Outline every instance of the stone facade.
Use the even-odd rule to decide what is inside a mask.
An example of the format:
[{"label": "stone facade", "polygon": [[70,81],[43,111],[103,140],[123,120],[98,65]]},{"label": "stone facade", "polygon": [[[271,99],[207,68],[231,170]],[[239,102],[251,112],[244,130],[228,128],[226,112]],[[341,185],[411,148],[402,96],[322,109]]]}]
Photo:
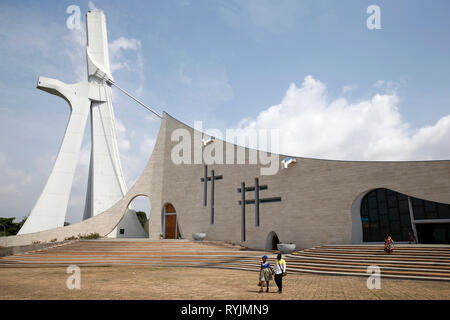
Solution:
[{"label": "stone facade", "polygon": [[[122,218],[130,202],[136,197],[142,195],[148,196],[151,201],[151,213],[145,229],[151,239],[159,239],[162,229],[162,214],[164,205],[169,202],[175,207],[182,235],[189,240],[194,232],[205,232],[207,240],[221,240],[259,249],[265,249],[269,234],[274,231],[282,242],[296,243],[298,249],[329,243],[340,244],[360,243],[362,239],[362,229],[360,215],[360,202],[363,195],[376,188],[386,188],[422,199],[450,204],[450,161],[375,162],[322,160],[296,157],[296,164],[286,169],[281,167],[276,175],[260,175],[261,164],[214,164],[207,167],[208,177],[213,169],[216,176],[221,174],[224,178],[215,182],[214,224],[210,224],[210,183],[207,190],[207,206],[203,205],[203,186],[204,164],[174,164],[171,159],[172,148],[180,142],[170,140],[173,131],[180,128],[191,132],[191,146],[194,147],[194,129],[164,113],[160,129],[151,158],[137,182],[121,200],[108,210],[90,219],[66,227],[30,234],[0,238],[0,246],[23,245],[36,241],[49,241],[56,238],[60,241],[69,236],[97,232],[103,237],[113,230]],[[237,191],[243,181],[248,186],[253,186],[257,177],[260,185],[267,185],[269,189],[260,191],[261,198],[281,197],[281,202],[268,202],[260,205],[260,225],[255,227],[255,204],[246,204],[246,241],[241,243],[241,194]],[[234,158],[240,150],[244,149],[248,157],[248,149],[223,143],[224,155],[228,146],[236,148]],[[247,192],[246,199],[254,199],[254,192]],[[279,162],[286,156],[280,155]]]}]

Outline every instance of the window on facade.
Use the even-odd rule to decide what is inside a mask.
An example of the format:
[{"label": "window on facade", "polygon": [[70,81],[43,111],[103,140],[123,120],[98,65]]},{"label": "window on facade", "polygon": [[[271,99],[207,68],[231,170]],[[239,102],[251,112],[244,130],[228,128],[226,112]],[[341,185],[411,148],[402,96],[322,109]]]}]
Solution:
[{"label": "window on facade", "polygon": [[[363,229],[363,242],[382,242],[387,234],[390,234],[395,241],[409,241],[409,233],[411,229],[411,220],[408,196],[388,189],[377,189],[370,192],[362,199],[361,208],[361,218]],[[412,197],[410,197],[415,220],[434,219],[450,219],[450,205],[428,201]],[[440,229],[436,227],[436,230],[430,231],[424,227],[422,232],[425,240],[429,232],[434,241],[449,241],[450,235],[447,235],[450,224],[444,225]]]},{"label": "window on facade", "polygon": [[414,215],[415,220],[432,219],[450,219],[450,205],[434,202],[419,199],[411,197]]},{"label": "window on facade", "polygon": [[377,189],[370,192],[362,199],[361,212],[361,217],[363,225],[363,242],[383,242],[386,235],[390,234],[394,240],[401,241],[405,241],[409,240],[409,231],[411,228],[407,196],[387,189]]}]

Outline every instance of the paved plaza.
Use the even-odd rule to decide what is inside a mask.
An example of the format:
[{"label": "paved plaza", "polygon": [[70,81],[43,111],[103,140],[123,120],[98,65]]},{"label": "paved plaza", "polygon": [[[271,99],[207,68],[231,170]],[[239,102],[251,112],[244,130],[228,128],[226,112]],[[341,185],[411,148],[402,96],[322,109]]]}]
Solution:
[{"label": "paved plaza", "polygon": [[115,267],[81,267],[81,290],[67,290],[66,282],[69,276],[64,267],[48,268],[0,268],[0,299],[149,299],[184,299],[188,300],[219,299],[231,300],[236,299],[254,300],[269,299],[294,299],[298,300],[323,299],[369,300],[388,299],[450,299],[450,282],[390,279],[381,279],[381,290],[369,290],[366,285],[367,277],[317,275],[309,274],[290,274],[285,279],[284,293],[280,295],[276,293],[275,283],[271,282],[271,293],[258,293],[257,281],[258,277],[257,272],[203,268],[163,268],[119,266]]}]

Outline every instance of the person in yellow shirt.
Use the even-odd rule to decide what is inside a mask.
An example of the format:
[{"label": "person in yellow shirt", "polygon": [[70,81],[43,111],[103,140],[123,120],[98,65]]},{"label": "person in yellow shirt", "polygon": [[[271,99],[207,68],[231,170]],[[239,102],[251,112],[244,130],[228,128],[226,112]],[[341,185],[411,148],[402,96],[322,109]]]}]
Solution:
[{"label": "person in yellow shirt", "polygon": [[277,257],[274,268],[274,273],[275,273],[274,277],[275,282],[278,287],[278,293],[281,294],[282,292],[282,280],[285,275],[286,277],[286,263],[284,259],[283,260],[281,254],[278,254]]}]

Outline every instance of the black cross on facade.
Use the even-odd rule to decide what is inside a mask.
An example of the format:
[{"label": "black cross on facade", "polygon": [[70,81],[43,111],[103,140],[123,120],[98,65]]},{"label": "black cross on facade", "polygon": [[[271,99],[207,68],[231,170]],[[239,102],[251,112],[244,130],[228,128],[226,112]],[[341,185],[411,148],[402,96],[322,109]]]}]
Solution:
[{"label": "black cross on facade", "polygon": [[[246,228],[245,205],[250,204],[255,204],[255,226],[259,227],[260,223],[259,214],[259,206],[261,203],[274,202],[280,202],[282,197],[260,198],[259,191],[268,189],[268,185],[259,185],[259,179],[255,177],[255,185],[251,187],[246,187],[244,182],[241,183],[241,188],[237,189],[238,193],[241,193],[241,200],[239,200],[239,205],[241,205],[241,241],[244,242],[246,241],[246,231],[245,233]],[[246,192],[250,192],[255,191],[255,199],[250,200],[246,200],[245,196]]]},{"label": "black cross on facade", "polygon": [[203,206],[206,207],[207,205],[207,182],[211,180],[210,201],[210,224],[214,224],[214,194],[215,181],[224,179],[222,175],[215,175],[215,171],[211,169],[211,175],[209,178],[207,175],[207,167],[205,164],[204,169],[204,177],[199,180],[204,183],[203,202]]}]

